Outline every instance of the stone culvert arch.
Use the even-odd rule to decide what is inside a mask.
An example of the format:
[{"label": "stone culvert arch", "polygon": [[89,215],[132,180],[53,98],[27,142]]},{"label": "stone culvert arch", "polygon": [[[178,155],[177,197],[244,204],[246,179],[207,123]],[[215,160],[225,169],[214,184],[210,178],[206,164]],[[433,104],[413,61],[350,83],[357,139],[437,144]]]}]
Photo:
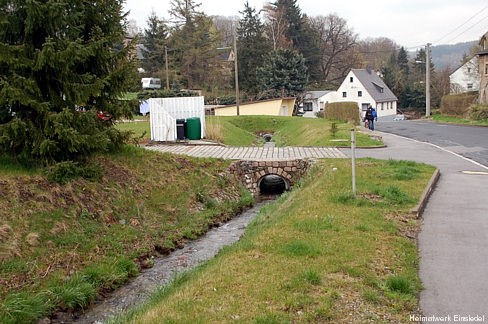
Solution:
[{"label": "stone culvert arch", "polygon": [[310,160],[295,159],[297,160],[281,161],[239,161],[235,162],[229,167],[229,171],[242,182],[245,187],[255,196],[260,194],[260,185],[263,178],[269,175],[275,175],[280,177],[284,180],[286,190],[290,190],[294,185],[306,172],[311,164]]}]

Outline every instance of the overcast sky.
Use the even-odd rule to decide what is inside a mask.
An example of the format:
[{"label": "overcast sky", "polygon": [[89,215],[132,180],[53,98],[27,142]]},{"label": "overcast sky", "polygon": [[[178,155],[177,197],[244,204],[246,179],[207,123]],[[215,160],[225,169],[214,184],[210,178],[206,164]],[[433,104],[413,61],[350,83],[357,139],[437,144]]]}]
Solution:
[{"label": "overcast sky", "polygon": [[[488,0],[327,0],[323,1],[315,0],[298,0],[297,3],[302,12],[310,16],[326,16],[333,13],[346,20],[348,25],[361,39],[382,37],[386,37],[391,39],[401,46],[412,48],[431,43],[435,45],[456,43],[477,40],[488,30]],[[153,9],[160,18],[169,18],[170,0],[126,0],[125,8],[130,11],[129,19],[137,20],[137,25],[142,28],[146,27],[146,20]],[[239,0],[198,0],[202,4],[200,8],[206,15],[240,16],[239,11],[243,11],[245,1]],[[258,10],[262,8],[266,1],[260,0],[248,0],[249,4]]]}]

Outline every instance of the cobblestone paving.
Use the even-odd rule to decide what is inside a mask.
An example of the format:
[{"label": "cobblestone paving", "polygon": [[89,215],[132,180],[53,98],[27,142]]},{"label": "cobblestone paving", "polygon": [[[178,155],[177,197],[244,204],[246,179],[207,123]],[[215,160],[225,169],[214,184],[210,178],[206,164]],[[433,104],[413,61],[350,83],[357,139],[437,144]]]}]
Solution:
[{"label": "cobblestone paving", "polygon": [[145,147],[148,149],[163,152],[187,155],[195,157],[209,157],[236,160],[246,160],[265,161],[286,160],[313,158],[344,158],[348,157],[337,148],[323,147],[234,147],[228,147],[213,145],[176,145],[158,144]]}]

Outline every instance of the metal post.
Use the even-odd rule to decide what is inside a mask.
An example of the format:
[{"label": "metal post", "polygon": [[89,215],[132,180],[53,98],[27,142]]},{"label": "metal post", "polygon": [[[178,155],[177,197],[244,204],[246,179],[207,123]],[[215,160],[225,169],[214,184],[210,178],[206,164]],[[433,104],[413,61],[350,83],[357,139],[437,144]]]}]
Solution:
[{"label": "metal post", "polygon": [[355,130],[353,127],[351,130],[351,146],[352,174],[352,191],[355,196],[356,194],[356,181],[355,162]]},{"label": "metal post", "polygon": [[234,33],[234,58],[235,78],[235,82],[236,102],[236,112],[238,116],[240,115],[239,106],[239,101],[240,103],[239,96],[239,92],[238,73],[238,64],[237,47],[236,42],[237,34],[235,30]]},{"label": "metal post", "polygon": [[426,111],[425,113],[427,118],[431,115],[430,106],[430,47],[431,43],[427,43],[426,45],[426,49],[425,54],[426,54],[425,58],[426,78]]}]

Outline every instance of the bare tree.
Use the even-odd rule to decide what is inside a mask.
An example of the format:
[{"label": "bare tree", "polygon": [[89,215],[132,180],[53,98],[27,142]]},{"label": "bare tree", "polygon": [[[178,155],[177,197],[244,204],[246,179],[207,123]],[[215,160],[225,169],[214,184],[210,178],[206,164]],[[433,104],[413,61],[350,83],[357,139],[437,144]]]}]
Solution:
[{"label": "bare tree", "polygon": [[222,43],[220,47],[227,47],[232,45],[233,43],[236,28],[239,22],[239,17],[235,16],[231,17],[221,16],[212,16],[213,24],[215,28],[219,33],[222,40]]},{"label": "bare tree", "polygon": [[340,84],[351,68],[358,67],[360,62],[360,58],[357,46],[357,35],[347,25],[346,20],[334,14],[325,17],[319,16],[310,18],[311,26],[318,32],[319,36],[321,56],[320,65],[322,76],[322,81],[329,86],[336,86]]},{"label": "bare tree", "polygon": [[439,71],[435,72],[432,82],[432,102],[435,106],[439,107],[440,105],[442,96],[446,95],[450,93],[450,76],[451,72],[449,67],[445,67]]},{"label": "bare tree", "polygon": [[273,50],[282,49],[293,49],[293,42],[287,38],[286,34],[288,26],[288,21],[286,17],[285,8],[277,8],[273,4],[269,3],[264,6],[265,18],[265,32],[268,38],[272,40]]},{"label": "bare tree", "polygon": [[363,67],[369,67],[375,70],[379,70],[386,65],[391,56],[396,53],[399,47],[393,40],[383,37],[379,37],[381,38],[367,39],[359,42],[360,51],[363,57],[363,61],[362,63]]}]

